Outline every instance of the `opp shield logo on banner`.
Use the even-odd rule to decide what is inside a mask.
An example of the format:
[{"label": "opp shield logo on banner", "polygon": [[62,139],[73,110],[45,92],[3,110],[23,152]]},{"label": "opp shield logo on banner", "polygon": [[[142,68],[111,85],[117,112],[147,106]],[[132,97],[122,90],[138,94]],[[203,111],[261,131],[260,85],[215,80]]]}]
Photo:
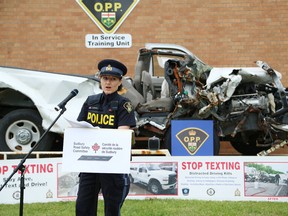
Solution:
[{"label": "opp shield logo on banner", "polygon": [[172,156],[187,156],[191,155],[196,156],[206,156],[213,155],[213,121],[207,120],[173,120],[171,128],[172,128],[171,135],[171,146]]},{"label": "opp shield logo on banner", "polygon": [[76,0],[78,3],[92,20],[93,20],[103,33],[112,34],[117,30],[122,23],[127,17],[137,4],[138,4],[139,0],[112,0],[108,1],[104,0]]},{"label": "opp shield logo on banner", "polygon": [[176,136],[179,141],[183,146],[185,148],[193,155],[197,152],[197,151],[205,142],[209,137],[209,135],[204,131],[198,128],[187,128],[183,130],[176,134]]}]

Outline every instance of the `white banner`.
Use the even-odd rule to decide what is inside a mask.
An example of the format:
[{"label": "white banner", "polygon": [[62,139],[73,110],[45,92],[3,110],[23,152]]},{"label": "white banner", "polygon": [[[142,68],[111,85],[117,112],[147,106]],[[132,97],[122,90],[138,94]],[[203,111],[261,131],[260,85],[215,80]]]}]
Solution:
[{"label": "white banner", "polygon": [[[58,201],[57,194],[57,189],[58,171],[59,169],[58,164],[61,163],[61,159],[57,158],[48,158],[46,159],[27,159],[24,165],[25,165],[26,169],[24,173],[24,182],[25,186],[24,195],[24,202],[27,203],[41,202]],[[10,180],[6,185],[0,192],[0,203],[4,204],[20,202],[20,180],[21,174],[19,170]],[[0,184],[1,188],[17,166],[20,162],[20,160],[0,160]]]},{"label": "white banner", "polygon": [[[287,175],[288,167],[287,156],[281,156],[254,157],[246,156],[233,157],[225,156],[204,156],[194,157],[190,156],[180,157],[142,157],[138,156],[132,158],[130,176],[132,181],[129,194],[127,199],[164,198],[187,199],[212,200],[245,201],[273,201],[288,202],[288,197],[287,193],[288,189]],[[24,203],[28,203],[75,200],[78,188],[78,172],[63,172],[62,167],[62,158],[48,158],[44,159],[26,159]],[[15,204],[19,202],[20,194],[20,173],[16,173],[0,193],[0,204]],[[0,183],[1,187],[21,160],[0,160]],[[276,174],[279,174],[280,180],[276,182]]]},{"label": "white banner", "polygon": [[81,128],[66,128],[64,135],[63,160],[63,170],[73,172],[90,172],[113,173],[129,173],[130,168],[132,137],[133,132],[132,130],[118,129],[103,129]]},{"label": "white banner", "polygon": [[132,38],[130,34],[87,34],[85,38],[85,42],[86,48],[130,48],[132,45]]}]

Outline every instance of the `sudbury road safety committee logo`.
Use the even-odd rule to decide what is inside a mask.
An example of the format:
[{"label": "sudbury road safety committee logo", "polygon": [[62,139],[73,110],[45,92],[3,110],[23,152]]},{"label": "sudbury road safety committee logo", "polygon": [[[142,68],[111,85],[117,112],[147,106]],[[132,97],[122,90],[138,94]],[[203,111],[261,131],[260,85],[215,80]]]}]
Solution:
[{"label": "sudbury road safety committee logo", "polygon": [[78,3],[88,15],[96,24],[102,31],[105,35],[105,33],[109,34],[113,34],[127,17],[129,14],[137,4],[140,0],[76,0]]},{"label": "sudbury road safety committee logo", "polygon": [[177,138],[186,150],[192,155],[194,155],[200,148],[205,142],[208,139],[209,135],[204,131],[198,128],[187,128],[181,131],[177,134],[176,135]]}]

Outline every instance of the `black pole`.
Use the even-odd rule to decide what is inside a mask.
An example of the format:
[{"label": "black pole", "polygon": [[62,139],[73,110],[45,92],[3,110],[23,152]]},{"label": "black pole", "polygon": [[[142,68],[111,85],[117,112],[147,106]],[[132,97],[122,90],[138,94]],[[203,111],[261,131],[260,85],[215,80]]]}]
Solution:
[{"label": "black pole", "polygon": [[26,168],[23,164],[20,168],[21,173],[20,184],[20,204],[19,215],[22,216],[23,216],[23,211],[24,197],[25,181],[25,170]]},{"label": "black pole", "polygon": [[24,183],[25,177],[24,179],[25,168],[24,164],[26,160],[31,154],[39,145],[42,140],[50,130],[56,122],[60,117],[66,110],[65,105],[61,110],[61,111],[57,117],[42,135],[35,145],[34,145],[30,150],[20,162],[17,167],[13,170],[12,174],[9,176],[0,189],[1,192],[2,190],[14,175],[18,170],[21,172],[20,187],[20,216],[23,216],[23,209],[24,197],[25,181]]}]

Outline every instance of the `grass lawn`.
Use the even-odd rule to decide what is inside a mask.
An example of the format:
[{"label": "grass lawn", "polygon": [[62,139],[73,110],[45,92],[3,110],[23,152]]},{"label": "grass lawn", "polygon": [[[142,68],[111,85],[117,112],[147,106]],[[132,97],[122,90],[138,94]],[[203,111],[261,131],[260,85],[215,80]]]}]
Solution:
[{"label": "grass lawn", "polygon": [[[288,205],[284,202],[264,202],[240,201],[236,202],[230,201],[210,201],[188,200],[160,199],[151,199],[147,200],[126,200],[122,208],[121,216],[191,216],[195,215],[200,216],[255,216],[280,216],[288,215]],[[24,208],[23,215],[34,216],[68,216],[75,215],[75,202],[54,202],[52,203],[44,203],[24,204]],[[14,216],[19,215],[20,204],[10,205],[2,205],[0,207],[0,216]],[[101,199],[99,203],[98,216],[103,215],[103,201]]]}]

